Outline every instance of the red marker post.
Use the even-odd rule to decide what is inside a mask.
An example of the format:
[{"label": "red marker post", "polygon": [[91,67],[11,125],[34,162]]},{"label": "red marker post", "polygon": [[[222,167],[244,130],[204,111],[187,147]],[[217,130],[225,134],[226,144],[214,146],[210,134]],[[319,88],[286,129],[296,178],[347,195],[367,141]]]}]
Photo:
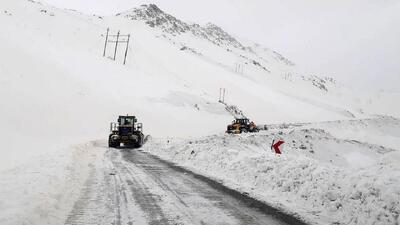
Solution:
[{"label": "red marker post", "polygon": [[279,141],[275,143],[275,140],[273,140],[271,147],[271,151],[273,147],[273,150],[274,148],[276,154],[282,154],[280,149],[279,148],[281,145],[285,143],[283,140],[279,140]]}]

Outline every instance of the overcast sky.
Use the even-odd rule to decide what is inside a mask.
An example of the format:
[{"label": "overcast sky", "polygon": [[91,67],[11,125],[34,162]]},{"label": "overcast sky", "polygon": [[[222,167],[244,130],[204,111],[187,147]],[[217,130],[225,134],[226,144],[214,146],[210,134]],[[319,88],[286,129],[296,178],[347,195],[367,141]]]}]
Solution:
[{"label": "overcast sky", "polygon": [[181,19],[202,24],[212,22],[222,27],[229,32],[240,37],[255,41],[279,52],[294,62],[303,69],[312,73],[334,77],[345,82],[351,82],[363,87],[375,87],[400,91],[400,0],[155,0],[151,1],[143,0],[44,0],[54,5],[65,8],[73,8],[87,13],[106,14],[112,14],[132,8],[144,3],[152,2],[157,4],[163,10]]}]

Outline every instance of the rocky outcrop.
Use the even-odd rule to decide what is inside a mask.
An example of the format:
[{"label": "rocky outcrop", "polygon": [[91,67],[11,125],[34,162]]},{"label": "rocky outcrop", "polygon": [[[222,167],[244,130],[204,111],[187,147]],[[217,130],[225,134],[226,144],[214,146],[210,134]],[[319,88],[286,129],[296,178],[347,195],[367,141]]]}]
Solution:
[{"label": "rocky outcrop", "polygon": [[174,35],[179,35],[185,33],[191,33],[196,36],[207,40],[217,45],[222,46],[226,46],[244,49],[246,48],[243,45],[233,37],[226,32],[221,28],[213,24],[209,23],[204,26],[197,24],[189,24],[182,21],[169,14],[166,13],[160,9],[154,4],[150,4],[148,5],[143,5],[139,8],[136,8],[120,14],[117,14],[117,16],[123,16],[132,20],[138,20],[143,21],[151,27],[158,28],[169,34]]}]

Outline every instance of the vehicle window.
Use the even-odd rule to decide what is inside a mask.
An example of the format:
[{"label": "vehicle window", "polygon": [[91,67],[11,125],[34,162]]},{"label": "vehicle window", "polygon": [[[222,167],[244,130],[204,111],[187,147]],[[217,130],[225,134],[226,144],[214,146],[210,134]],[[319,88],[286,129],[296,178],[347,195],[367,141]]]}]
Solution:
[{"label": "vehicle window", "polygon": [[121,118],[121,125],[132,125],[133,123],[133,118]]}]

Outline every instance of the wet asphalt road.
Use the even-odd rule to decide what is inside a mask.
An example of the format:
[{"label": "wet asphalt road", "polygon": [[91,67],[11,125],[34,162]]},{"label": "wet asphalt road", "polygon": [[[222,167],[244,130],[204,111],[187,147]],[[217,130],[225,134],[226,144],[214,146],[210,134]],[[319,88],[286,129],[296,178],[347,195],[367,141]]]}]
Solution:
[{"label": "wet asphalt road", "polygon": [[173,225],[178,224],[198,225],[207,224],[237,224],[250,225],[255,224],[276,225],[291,224],[295,225],[305,224],[294,217],[285,214],[260,202],[238,192],[229,189],[216,182],[197,174],[193,173],[149,154],[137,150],[107,149],[103,167],[94,166],[81,194],[81,198],[76,202],[65,224],[69,225],[92,224],[109,224],[116,225],[125,224],[129,225],[142,224],[169,224]]}]

